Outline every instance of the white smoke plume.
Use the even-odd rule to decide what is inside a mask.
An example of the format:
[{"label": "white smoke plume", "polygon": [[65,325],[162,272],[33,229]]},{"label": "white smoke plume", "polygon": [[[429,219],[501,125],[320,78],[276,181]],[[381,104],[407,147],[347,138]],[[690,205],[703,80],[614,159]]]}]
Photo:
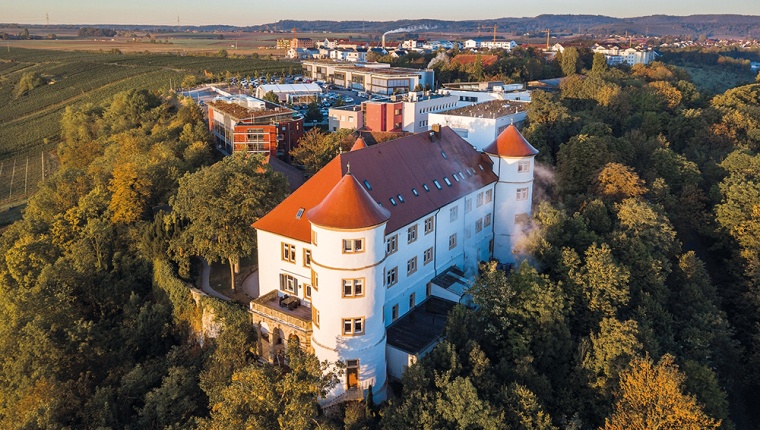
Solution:
[{"label": "white smoke plume", "polygon": [[[543,235],[542,227],[533,222],[532,218],[527,218],[515,224],[511,233],[511,238],[517,267],[525,259],[535,267],[536,263],[531,254],[531,243],[536,242],[538,238]],[[554,171],[550,166],[536,162],[534,165],[533,200],[532,204],[534,213],[540,203],[547,201],[551,201],[551,195],[556,184]]]},{"label": "white smoke plume", "polygon": [[429,63],[426,68],[431,68],[436,64],[443,62],[443,64],[448,64],[450,60],[450,58],[446,53],[445,51],[440,51]]},{"label": "white smoke plume", "polygon": [[408,32],[412,32],[422,30],[431,30],[436,28],[434,27],[429,27],[426,25],[420,25],[416,26],[404,27],[388,31],[383,34],[383,36],[390,34]]}]

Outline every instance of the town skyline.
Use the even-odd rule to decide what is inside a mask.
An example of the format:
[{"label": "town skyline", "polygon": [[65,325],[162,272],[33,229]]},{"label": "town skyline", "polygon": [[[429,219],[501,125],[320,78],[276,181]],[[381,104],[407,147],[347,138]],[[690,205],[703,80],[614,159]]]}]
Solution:
[{"label": "town skyline", "polygon": [[208,4],[193,0],[183,2],[176,0],[157,2],[142,0],[121,3],[99,2],[92,0],[74,0],[66,3],[49,0],[30,0],[22,5],[11,3],[0,6],[0,20],[6,23],[63,25],[130,25],[229,25],[242,26],[266,24],[286,19],[299,20],[353,20],[386,21],[405,19],[475,20],[508,17],[532,17],[545,14],[581,14],[600,15],[621,18],[628,18],[661,14],[679,16],[710,14],[760,15],[760,3],[744,0],[733,0],[722,2],[712,2],[707,0],[662,2],[646,0],[632,4],[602,4],[593,0],[585,0],[569,3],[558,0],[551,0],[537,4],[518,4],[507,7],[493,0],[478,0],[468,3],[466,10],[462,10],[461,4],[448,0],[438,2],[434,11],[425,3],[411,3],[393,0],[379,4],[367,4],[357,9],[356,3],[346,0],[333,0],[317,5],[301,1],[291,2],[286,9],[277,4],[254,4],[240,0],[230,0],[224,7],[208,8]]}]

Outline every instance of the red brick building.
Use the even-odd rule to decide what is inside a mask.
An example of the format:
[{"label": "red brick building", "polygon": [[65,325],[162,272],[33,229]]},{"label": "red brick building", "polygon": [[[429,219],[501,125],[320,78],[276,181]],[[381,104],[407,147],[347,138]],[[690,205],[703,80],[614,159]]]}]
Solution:
[{"label": "red brick building", "polygon": [[384,102],[366,102],[362,103],[362,107],[364,122],[364,130],[383,132],[401,132],[403,127],[403,101],[394,101]]},{"label": "red brick building", "polygon": [[266,155],[288,157],[290,150],[296,146],[303,133],[303,118],[294,119],[294,111],[265,101],[248,96],[234,96],[229,98],[206,103],[208,107],[209,128],[216,141],[217,148],[227,154],[239,152],[262,153]]}]

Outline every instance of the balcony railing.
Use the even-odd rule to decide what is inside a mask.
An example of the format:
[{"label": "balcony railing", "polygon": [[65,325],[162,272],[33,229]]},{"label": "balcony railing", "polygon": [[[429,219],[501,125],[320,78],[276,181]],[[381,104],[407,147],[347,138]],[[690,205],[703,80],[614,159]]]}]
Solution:
[{"label": "balcony railing", "polygon": [[304,312],[304,308],[293,310],[286,308],[280,307],[278,292],[275,290],[250,302],[250,311],[254,313],[290,326],[305,332],[311,332],[312,328],[311,316],[310,312]]}]

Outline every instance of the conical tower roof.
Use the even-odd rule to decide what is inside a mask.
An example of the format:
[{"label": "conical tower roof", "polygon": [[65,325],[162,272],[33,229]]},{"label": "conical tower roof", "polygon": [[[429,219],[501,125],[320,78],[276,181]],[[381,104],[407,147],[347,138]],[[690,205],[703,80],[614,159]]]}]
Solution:
[{"label": "conical tower roof", "polygon": [[540,152],[531,145],[522,135],[513,124],[510,124],[492,143],[484,148],[484,153],[507,157],[523,157],[534,156]]},{"label": "conical tower roof", "polygon": [[338,229],[359,229],[371,227],[384,223],[390,219],[390,212],[375,202],[350,172],[345,174],[321,202],[307,212],[307,218],[313,224],[323,227]]},{"label": "conical tower roof", "polygon": [[350,151],[352,151],[365,148],[367,147],[366,143],[363,137],[359,136],[351,148]]}]

